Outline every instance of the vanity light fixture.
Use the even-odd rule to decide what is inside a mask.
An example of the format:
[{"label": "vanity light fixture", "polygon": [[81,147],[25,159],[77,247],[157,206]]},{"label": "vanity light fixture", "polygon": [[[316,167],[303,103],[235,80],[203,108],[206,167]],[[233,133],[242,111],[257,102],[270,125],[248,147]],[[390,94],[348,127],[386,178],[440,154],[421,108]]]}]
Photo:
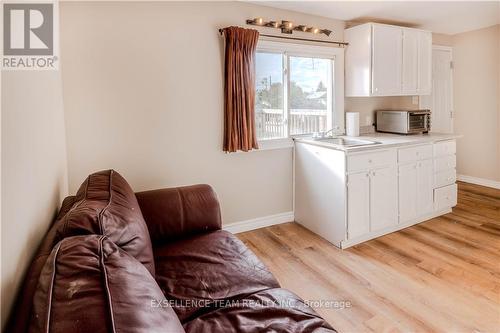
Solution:
[{"label": "vanity light fixture", "polygon": [[294,32],[292,31],[309,32],[315,34],[323,34],[329,37],[331,33],[332,35],[332,31],[327,29],[321,29],[314,27],[309,27],[305,25],[299,24],[301,25],[294,25],[292,21],[282,20],[280,24],[278,21],[264,21],[262,17],[258,17],[253,19],[247,19],[246,22],[248,25],[252,25],[268,27],[281,29],[281,33],[291,34]]},{"label": "vanity light fixture", "polygon": [[255,25],[262,26],[264,23],[263,18],[259,18],[261,17],[257,18],[251,19],[246,20],[246,23],[250,25]]},{"label": "vanity light fixture", "polygon": [[331,36],[329,35],[333,32],[332,31],[327,29],[323,29],[319,32],[325,34],[327,36]]},{"label": "vanity light fixture", "polygon": [[305,32],[307,31],[307,27],[304,25],[298,25],[294,30]]}]

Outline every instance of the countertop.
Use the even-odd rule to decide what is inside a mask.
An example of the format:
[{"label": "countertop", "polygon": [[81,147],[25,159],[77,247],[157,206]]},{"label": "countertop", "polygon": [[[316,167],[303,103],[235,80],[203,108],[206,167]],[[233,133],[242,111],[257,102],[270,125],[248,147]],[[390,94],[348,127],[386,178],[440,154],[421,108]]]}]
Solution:
[{"label": "countertop", "polygon": [[432,143],[440,141],[455,139],[460,138],[462,135],[438,133],[420,134],[400,135],[399,134],[377,133],[369,133],[357,137],[341,136],[339,137],[346,138],[368,140],[380,142],[380,144],[362,146],[346,147],[332,144],[315,140],[311,137],[300,137],[294,138],[294,141],[343,151],[350,152],[366,151],[391,147],[396,147],[419,144]]}]

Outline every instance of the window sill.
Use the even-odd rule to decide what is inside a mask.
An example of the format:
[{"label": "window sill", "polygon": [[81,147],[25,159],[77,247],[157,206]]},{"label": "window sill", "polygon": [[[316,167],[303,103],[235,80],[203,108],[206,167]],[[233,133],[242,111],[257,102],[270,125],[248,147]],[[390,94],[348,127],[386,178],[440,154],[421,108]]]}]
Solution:
[{"label": "window sill", "polygon": [[272,150],[293,148],[294,144],[293,139],[291,138],[282,138],[280,139],[274,139],[262,140],[258,141],[259,149],[254,151]]}]

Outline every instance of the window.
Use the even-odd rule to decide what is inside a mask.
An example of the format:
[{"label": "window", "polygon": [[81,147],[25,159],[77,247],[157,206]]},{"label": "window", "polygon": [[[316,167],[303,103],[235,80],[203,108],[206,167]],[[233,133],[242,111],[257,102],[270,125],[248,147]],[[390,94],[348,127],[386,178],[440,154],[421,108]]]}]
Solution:
[{"label": "window", "polygon": [[256,57],[256,95],[255,112],[257,137],[260,141],[274,139],[285,139],[294,136],[326,131],[332,129],[337,133],[343,133],[343,49],[338,48],[259,41]]}]

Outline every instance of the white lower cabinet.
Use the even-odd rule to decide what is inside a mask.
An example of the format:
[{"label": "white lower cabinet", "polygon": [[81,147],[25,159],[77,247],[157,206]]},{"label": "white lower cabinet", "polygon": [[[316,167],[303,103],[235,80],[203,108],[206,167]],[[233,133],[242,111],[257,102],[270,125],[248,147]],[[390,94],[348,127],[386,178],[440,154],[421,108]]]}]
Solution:
[{"label": "white lower cabinet", "polygon": [[295,166],[295,220],[339,247],[345,248],[448,212],[456,204],[457,198],[454,146],[454,139],[433,144],[424,144],[388,149],[369,149],[365,151],[352,153],[303,143],[296,143],[294,156]]},{"label": "white lower cabinet", "polygon": [[397,173],[395,167],[387,167],[348,175],[347,187],[348,205],[347,211],[348,223],[348,238],[352,239],[398,224],[397,194],[398,193],[397,182]]},{"label": "white lower cabinet", "polygon": [[438,210],[444,209],[448,207],[455,206],[457,203],[457,184],[453,184],[447,186],[438,188],[434,190],[435,200],[435,208]]},{"label": "white lower cabinet", "polygon": [[[350,240],[356,239],[398,224],[398,189],[397,162],[397,155],[395,150],[383,150],[379,151],[353,154],[347,156],[347,170],[356,171],[347,175],[347,238]],[[365,169],[360,172],[359,169]]]},{"label": "white lower cabinet", "polygon": [[433,160],[425,160],[423,161],[417,162],[417,217],[429,214],[433,210],[434,202],[433,197],[434,183]]},{"label": "white lower cabinet", "polygon": [[347,203],[347,215],[349,220],[348,227],[348,238],[351,239],[364,235],[370,232],[370,180],[368,171],[349,175],[348,178]]},{"label": "white lower cabinet", "polygon": [[371,171],[370,176],[370,231],[372,232],[381,230],[398,224],[398,188],[397,169],[394,165],[390,167],[384,168]]},{"label": "white lower cabinet", "polygon": [[432,159],[425,160],[399,166],[399,219],[401,223],[407,223],[421,216],[429,214],[433,210],[434,204],[433,195],[434,185],[434,180],[433,163]]},{"label": "white lower cabinet", "polygon": [[399,217],[402,222],[406,222],[414,219],[417,215],[417,169],[416,163],[399,166]]}]

